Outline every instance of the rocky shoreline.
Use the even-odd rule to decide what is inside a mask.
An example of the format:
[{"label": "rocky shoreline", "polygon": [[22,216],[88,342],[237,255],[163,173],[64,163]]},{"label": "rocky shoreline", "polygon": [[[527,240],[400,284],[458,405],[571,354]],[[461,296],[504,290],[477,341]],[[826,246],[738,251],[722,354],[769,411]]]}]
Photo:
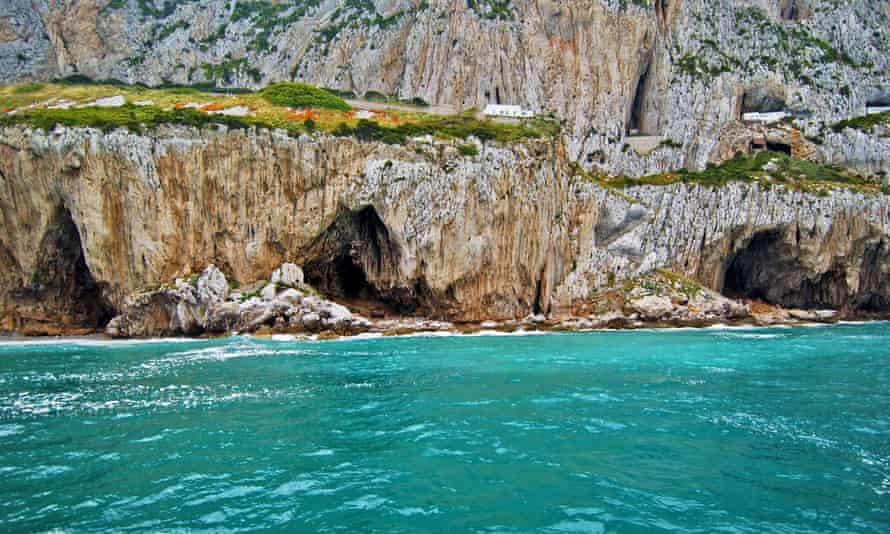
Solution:
[{"label": "rocky shoreline", "polygon": [[135,294],[128,299],[121,314],[110,321],[103,334],[111,338],[199,337],[239,334],[270,336],[284,334],[325,339],[371,334],[390,336],[436,333],[470,334],[484,332],[545,332],[614,329],[705,327],[717,325],[756,326],[795,325],[836,322],[843,316],[835,310],[787,310],[760,303],[746,303],[730,299],[684,280],[661,274],[645,278],[637,285],[624,288],[625,300],[621,308],[586,316],[548,317],[542,314],[531,315],[522,319],[463,322],[404,316],[390,316],[371,319],[355,313],[345,306],[324,298],[304,282],[302,269],[291,263],[284,263],[274,271],[270,279],[259,281],[244,287],[231,283],[217,267],[210,265],[199,275],[188,280],[180,278],[168,285]]}]

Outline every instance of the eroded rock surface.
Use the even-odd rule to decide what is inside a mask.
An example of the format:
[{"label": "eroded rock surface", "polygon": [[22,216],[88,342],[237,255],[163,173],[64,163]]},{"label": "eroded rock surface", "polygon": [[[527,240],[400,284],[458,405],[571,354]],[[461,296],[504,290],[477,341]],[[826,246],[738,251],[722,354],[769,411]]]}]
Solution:
[{"label": "eroded rock surface", "polygon": [[[863,114],[872,97],[890,91],[889,4],[872,0],[687,0],[677,1],[573,0],[513,0],[509,2],[437,0],[234,2],[229,0],[110,2],[106,0],[6,0],[7,11],[0,14],[0,78],[7,80],[45,79],[76,74],[144,83],[213,83],[224,86],[258,87],[273,81],[294,79],[362,95],[370,91],[459,110],[491,104],[517,104],[540,113],[553,113],[565,122],[564,140],[569,158],[585,167],[638,176],[683,167],[700,168],[713,159],[726,129],[737,126],[743,109],[786,109],[799,117],[804,136],[818,137],[836,120]],[[889,142],[879,136],[856,136],[842,143],[826,142],[822,157],[833,162],[856,162],[870,173],[888,169]],[[655,150],[626,150],[635,134],[654,137]]]},{"label": "eroded rock surface", "polygon": [[251,333],[264,329],[273,329],[278,332],[292,332],[307,333],[332,332],[341,335],[355,334],[368,330],[371,324],[367,319],[354,315],[343,306],[308,293],[311,289],[292,279],[296,287],[289,287],[280,276],[283,272],[295,273],[300,268],[290,263],[285,263],[275,271],[278,281],[266,284],[258,297],[236,291],[230,293],[226,276],[213,265],[208,266],[193,283],[179,278],[170,286],[136,293],[123,304],[122,313],[111,320],[104,331],[110,337],[152,337],[186,335],[223,334],[235,332]]},{"label": "eroded rock surface", "polygon": [[[511,145],[483,144],[477,156],[462,156],[452,143],[417,141],[399,147],[326,136],[292,138],[278,132],[166,127],[142,134],[61,127],[49,133],[22,128],[0,129],[0,304],[5,330],[23,330],[22,317],[44,315],[50,322],[95,328],[108,309],[125,310],[129,296],[140,292],[141,306],[185,334],[196,327],[225,332],[246,310],[234,308],[220,276],[143,293],[213,265],[262,301],[301,298],[254,282],[274,278],[281,284],[299,286],[301,264],[308,284],[373,318],[415,314],[450,321],[512,321],[535,314],[549,318],[588,317],[624,308],[626,294],[609,309],[600,309],[601,296],[663,269],[730,297],[759,298],[784,307],[829,307],[848,315],[890,312],[890,196],[835,188],[818,195],[779,184],[678,185],[635,187],[618,194],[575,174],[560,143],[547,140]],[[55,241],[60,210],[70,219],[66,261],[46,264],[45,243]],[[21,290],[49,278],[59,283],[36,299]],[[677,303],[694,317],[708,303]],[[208,303],[219,303],[221,313],[207,322]],[[61,302],[93,303],[88,310],[55,305]],[[50,307],[76,319],[66,322],[49,311]],[[262,324],[268,319],[262,306],[253,312]],[[765,254],[775,260],[766,267],[756,259]],[[718,303],[728,317],[736,312]],[[73,153],[81,165],[69,165]]]}]

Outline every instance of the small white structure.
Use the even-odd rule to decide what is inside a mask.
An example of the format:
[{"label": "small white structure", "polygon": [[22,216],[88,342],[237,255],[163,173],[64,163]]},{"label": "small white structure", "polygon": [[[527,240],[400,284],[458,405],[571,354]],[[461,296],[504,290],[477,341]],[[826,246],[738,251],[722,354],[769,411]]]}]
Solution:
[{"label": "small white structure", "polygon": [[227,108],[220,110],[216,110],[208,111],[208,114],[213,115],[219,115],[241,117],[247,116],[251,113],[247,106],[232,106],[234,107]]},{"label": "small white structure", "polygon": [[359,109],[355,111],[354,117],[357,119],[371,119],[377,115],[373,112],[365,109]]},{"label": "small white structure", "polygon": [[494,117],[519,118],[530,118],[534,117],[534,112],[524,109],[520,106],[512,105],[500,105],[490,104],[485,107],[483,113],[485,116]]},{"label": "small white structure", "polygon": [[93,102],[93,105],[97,107],[122,107],[125,103],[125,98],[119,94],[115,96],[105,97],[100,98]]},{"label": "small white structure", "polygon": [[745,122],[758,122],[764,124],[769,124],[779,122],[790,115],[784,111],[780,111],[778,112],[756,112],[744,113],[741,119]]},{"label": "small white structure", "polygon": [[877,114],[890,111],[890,106],[866,106],[866,114],[869,115],[873,114]]}]

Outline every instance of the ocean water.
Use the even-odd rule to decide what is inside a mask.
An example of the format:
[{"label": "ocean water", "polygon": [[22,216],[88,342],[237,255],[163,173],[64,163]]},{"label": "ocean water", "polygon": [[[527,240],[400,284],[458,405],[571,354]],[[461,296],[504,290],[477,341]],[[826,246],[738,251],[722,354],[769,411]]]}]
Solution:
[{"label": "ocean water", "polygon": [[502,532],[651,532],[655,531],[742,532],[890,532],[890,323],[811,328],[743,329],[573,333],[552,335],[382,338],[318,342],[240,338],[205,341],[0,343],[0,531],[183,531]]}]

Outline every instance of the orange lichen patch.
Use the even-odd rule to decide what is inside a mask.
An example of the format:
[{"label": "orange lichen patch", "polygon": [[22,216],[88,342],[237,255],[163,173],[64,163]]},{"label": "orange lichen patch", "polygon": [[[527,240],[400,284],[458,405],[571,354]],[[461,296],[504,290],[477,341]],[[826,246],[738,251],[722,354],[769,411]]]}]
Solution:
[{"label": "orange lichen patch", "polygon": [[752,313],[756,314],[760,314],[769,313],[775,310],[775,307],[759,299],[749,301]]},{"label": "orange lichen patch", "polygon": [[177,109],[182,109],[186,107],[188,103],[186,102],[177,101],[174,105],[174,108]]},{"label": "orange lichen patch", "polygon": [[14,108],[12,107],[2,107],[0,110],[1,111],[4,113],[8,113],[14,110]]},{"label": "orange lichen patch", "polygon": [[345,117],[349,119],[353,119],[355,115],[355,112],[353,111],[348,111],[350,112],[345,112]]},{"label": "orange lichen patch", "polygon": [[308,120],[306,119],[316,120],[319,118],[319,114],[315,112],[310,108],[306,108],[308,109],[293,111],[286,114],[286,118],[293,120]]},{"label": "orange lichen patch", "polygon": [[558,49],[562,53],[570,52],[574,52],[576,47],[574,41],[563,39],[559,37],[550,37],[548,40],[548,44],[553,48]]},{"label": "orange lichen patch", "polygon": [[386,113],[387,112],[383,109],[378,109],[372,108],[367,111],[380,115],[385,115]]},{"label": "orange lichen patch", "polygon": [[226,108],[219,104],[215,103],[209,103],[198,108],[199,111],[206,112],[217,111],[221,111]]}]

